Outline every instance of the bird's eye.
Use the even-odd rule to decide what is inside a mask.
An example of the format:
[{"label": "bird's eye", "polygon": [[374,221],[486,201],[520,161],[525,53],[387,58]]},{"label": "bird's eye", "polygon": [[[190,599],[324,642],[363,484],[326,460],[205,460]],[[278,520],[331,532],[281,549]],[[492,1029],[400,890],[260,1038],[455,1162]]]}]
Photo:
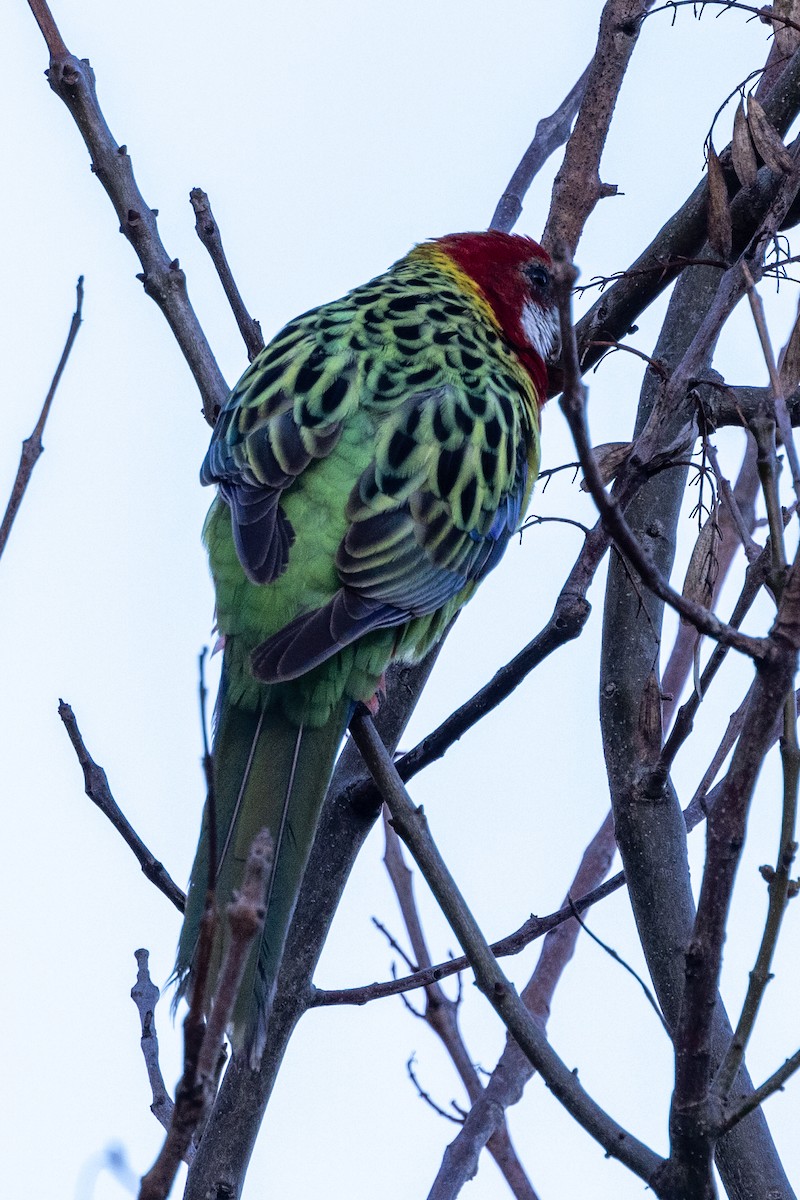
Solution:
[{"label": "bird's eye", "polygon": [[547,287],[550,282],[550,275],[547,269],[541,263],[533,263],[526,267],[525,272],[530,282],[534,285],[543,288]]}]

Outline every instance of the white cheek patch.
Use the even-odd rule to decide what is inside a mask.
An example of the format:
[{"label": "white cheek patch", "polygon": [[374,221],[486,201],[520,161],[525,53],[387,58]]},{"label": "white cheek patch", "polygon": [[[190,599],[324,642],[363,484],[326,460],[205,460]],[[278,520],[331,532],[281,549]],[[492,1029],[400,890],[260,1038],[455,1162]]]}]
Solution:
[{"label": "white cheek patch", "polygon": [[546,309],[535,303],[529,301],[525,303],[521,316],[521,325],[526,338],[530,344],[546,362],[550,356],[551,352],[558,343],[559,335],[559,326],[558,315],[555,309],[551,308]]}]

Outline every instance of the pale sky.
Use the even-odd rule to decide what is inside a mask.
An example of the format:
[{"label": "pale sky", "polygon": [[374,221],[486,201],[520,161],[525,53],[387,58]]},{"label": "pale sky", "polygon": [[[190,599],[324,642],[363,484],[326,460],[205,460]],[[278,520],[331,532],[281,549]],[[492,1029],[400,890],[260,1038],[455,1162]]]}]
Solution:
[{"label": "pale sky", "polygon": [[[82,776],[56,712],[59,696],[71,702],[90,751],[105,768],[117,800],[144,839],[183,886],[194,854],[203,798],[196,691],[197,652],[211,640],[213,598],[199,532],[210,497],[196,478],[209,436],[193,381],[160,314],[133,277],[140,268],[95,177],[76,127],[43,78],[48,56],[27,4],[13,0],[0,15],[3,191],[3,386],[0,503],[4,502],[64,341],[79,273],[85,276],[84,324],[55,402],[41,458],[0,567],[5,652],[0,720],[7,841],[3,885],[7,1107],[0,1134],[8,1195],[107,1200],[126,1194],[121,1183],[95,1168],[108,1147],[122,1146],[135,1177],[147,1170],[161,1143],[140,1055],[133,950],[148,946],[154,980],[162,984],[172,969],[179,917],[142,875],[125,845],[84,795]],[[187,271],[191,297],[229,383],[247,365],[243,347],[194,225],[187,192],[199,184],[209,193],[241,291],[268,338],[290,317],[379,273],[419,239],[485,225],[539,118],[557,106],[590,58],[601,4],[406,0],[403,5],[305,0],[290,5],[141,0],[134,10],[99,0],[53,0],[54,12],[70,50],[94,64],[101,103],[116,139],[126,145],[167,247]],[[559,906],[585,845],[603,818],[608,803],[596,711],[602,584],[595,583],[588,632],[545,663],[504,706],[412,785],[452,871],[491,939]],[[455,1129],[417,1097],[404,1066],[413,1052],[420,1082],[442,1106],[465,1097],[437,1039],[393,998],[365,1007],[311,1012],[293,1038],[252,1164],[244,1196],[347,1197],[424,1198]],[[623,193],[597,209],[577,254],[584,279],[625,267],[693,187],[703,171],[703,139],[720,101],[766,57],[767,29],[735,13],[696,22],[687,8],[649,21],[629,71],[601,173]],[[558,991],[549,1034],[557,1050],[618,1121],[663,1154],[673,1060],[664,1034],[633,980],[585,938]],[[548,524],[524,535],[457,624],[405,739],[408,746],[478,688],[543,626],[581,543],[576,529]],[[644,1186],[591,1142],[536,1079],[509,1117],[516,1148],[542,1200],[627,1200],[644,1194]],[[370,922],[374,914],[405,942],[375,834],[356,865],[316,977],[320,986],[342,987],[389,977],[393,955]],[[737,1013],[763,922],[766,891],[756,866],[775,859],[780,774],[772,760],[762,778],[733,916],[742,937],[726,949],[724,996]],[[759,1081],[796,1050],[797,916],[792,910],[749,1063]],[[616,355],[588,380],[594,442],[628,438],[642,371],[632,356]],[[701,719],[696,751],[678,759],[674,781],[687,802],[750,675],[741,664],[728,670],[725,697]],[[503,1030],[467,977],[462,1022],[472,1058],[490,1070],[503,1046]],[[737,313],[717,361],[734,383],[766,381],[748,314]],[[627,898],[622,891],[589,914],[590,926],[641,969]],[[796,1081],[765,1110],[791,1177],[800,1178]],[[566,472],[533,497],[532,511],[592,521],[591,504]],[[544,466],[575,458],[558,408],[544,415]],[[164,1000],[158,1013],[164,1075],[171,1084],[179,1073],[180,1035]],[[537,236],[547,212],[553,167],[532,188],[517,230]],[[764,293],[777,345],[792,324],[797,288]],[[417,891],[435,957],[457,948],[420,882]],[[501,1200],[509,1191],[486,1155],[469,1200]],[[504,966],[521,987],[537,959],[535,946]],[[651,351],[658,313],[643,319],[633,345]],[[720,438],[723,463],[735,472],[741,439]],[[714,135],[718,149],[729,139],[731,106]],[[686,517],[680,562],[685,568],[694,528]],[[698,879],[703,832],[692,837]],[[763,606],[752,627],[770,622]]]}]

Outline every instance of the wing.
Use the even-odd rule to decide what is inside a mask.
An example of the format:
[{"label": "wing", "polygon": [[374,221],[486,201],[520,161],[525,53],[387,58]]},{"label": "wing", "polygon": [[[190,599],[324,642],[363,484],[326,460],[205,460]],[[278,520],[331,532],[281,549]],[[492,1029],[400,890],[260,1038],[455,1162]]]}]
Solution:
[{"label": "wing", "polygon": [[272,683],[297,678],[370,631],[398,625],[436,612],[464,592],[463,599],[500,559],[518,524],[539,464],[538,417],[534,391],[524,376],[476,381],[473,389],[453,380],[409,396],[381,425],[373,463],[362,473],[347,503],[348,530],[337,552],[336,566],[342,586],[326,605],[296,618],[255,650],[250,661],[256,678]]},{"label": "wing", "polygon": [[279,503],[282,494],[311,462],[328,456],[339,440],[343,421],[357,403],[354,386],[355,369],[353,356],[335,339],[326,339],[324,309],[317,309],[291,322],[256,358],[235,387],[218,420],[201,473],[202,484],[218,483],[220,493],[231,509],[233,535],[237,554],[248,577],[256,584],[267,584],[279,577],[286,568],[295,533]]}]

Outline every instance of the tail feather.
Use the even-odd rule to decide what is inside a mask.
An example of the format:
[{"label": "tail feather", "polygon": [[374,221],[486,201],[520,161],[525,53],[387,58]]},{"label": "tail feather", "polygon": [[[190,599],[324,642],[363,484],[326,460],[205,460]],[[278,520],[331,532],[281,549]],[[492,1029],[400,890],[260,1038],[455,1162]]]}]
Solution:
[{"label": "tail feather", "polygon": [[[231,703],[222,695],[214,744],[215,770],[215,803],[218,855],[215,891],[221,917],[212,959],[212,984],[219,969],[228,933],[223,910],[241,884],[246,860],[255,835],[266,826],[273,838],[274,860],[266,897],[266,917],[258,944],[253,948],[234,1010],[231,1035],[236,1052],[247,1051],[254,1062],[262,1053],[267,1019],[286,938],[338,749],[350,717],[350,701],[342,700],[323,727],[298,726],[274,706],[251,710]],[[206,816],[191,877],[175,972],[180,994],[191,989],[191,972],[209,880],[209,830]]]}]

